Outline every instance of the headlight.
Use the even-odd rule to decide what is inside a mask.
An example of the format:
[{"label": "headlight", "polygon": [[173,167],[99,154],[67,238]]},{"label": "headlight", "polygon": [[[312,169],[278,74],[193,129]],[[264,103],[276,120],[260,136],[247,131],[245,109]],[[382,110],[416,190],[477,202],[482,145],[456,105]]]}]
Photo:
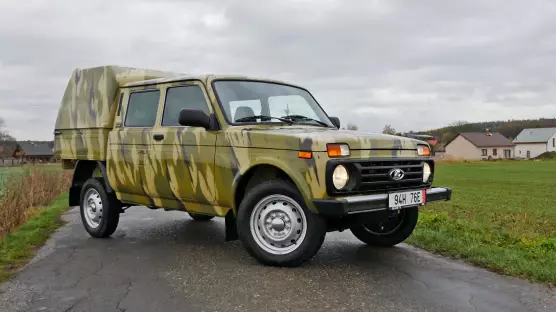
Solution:
[{"label": "headlight", "polygon": [[423,182],[427,182],[429,179],[431,175],[431,168],[429,164],[425,162],[423,168]]},{"label": "headlight", "polygon": [[418,145],[417,148],[417,152],[419,156],[430,156],[431,154],[430,148],[428,146],[424,145]]},{"label": "headlight", "polygon": [[347,170],[345,166],[341,165],[337,165],[333,172],[332,179],[332,181],[334,186],[337,190],[341,190],[342,189],[346,186],[349,181],[349,175]]}]

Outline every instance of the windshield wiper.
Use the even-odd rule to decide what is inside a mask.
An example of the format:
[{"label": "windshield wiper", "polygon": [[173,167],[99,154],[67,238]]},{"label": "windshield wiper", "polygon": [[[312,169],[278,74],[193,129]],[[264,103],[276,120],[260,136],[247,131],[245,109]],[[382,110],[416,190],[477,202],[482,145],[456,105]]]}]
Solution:
[{"label": "windshield wiper", "polygon": [[329,125],[319,120],[314,119],[306,116],[300,115],[286,115],[288,116],[284,116],[281,118],[288,119],[293,121],[302,120],[310,120],[316,122],[321,125],[326,126],[324,127],[329,127]]},{"label": "windshield wiper", "polygon": [[235,122],[244,122],[255,121],[258,119],[264,120],[267,119],[274,119],[279,120],[286,123],[291,124],[289,125],[293,124],[293,121],[288,119],[276,117],[269,116],[263,115],[255,115],[253,116],[249,116],[240,118],[235,120]]}]

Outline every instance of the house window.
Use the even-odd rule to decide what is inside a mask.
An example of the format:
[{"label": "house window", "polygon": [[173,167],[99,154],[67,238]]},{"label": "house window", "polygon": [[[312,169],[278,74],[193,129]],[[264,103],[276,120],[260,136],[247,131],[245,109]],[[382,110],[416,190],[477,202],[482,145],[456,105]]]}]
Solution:
[{"label": "house window", "polygon": [[504,158],[511,158],[511,150],[504,150]]},{"label": "house window", "polygon": [[497,156],[497,149],[493,149],[493,156]]},{"label": "house window", "polygon": [[556,147],[556,138],[553,138],[553,147]]},{"label": "house window", "polygon": [[487,156],[487,149],[482,149],[482,156]]}]

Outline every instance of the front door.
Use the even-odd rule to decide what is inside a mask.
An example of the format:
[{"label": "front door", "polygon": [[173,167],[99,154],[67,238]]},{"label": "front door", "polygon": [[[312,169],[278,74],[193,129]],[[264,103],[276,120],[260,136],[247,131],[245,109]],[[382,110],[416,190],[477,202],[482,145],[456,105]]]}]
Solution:
[{"label": "front door", "polygon": [[203,85],[198,81],[190,81],[186,82],[173,83],[164,87],[164,102],[160,112],[161,118],[152,132],[151,148],[147,151],[149,161],[153,165],[145,168],[148,174],[149,167],[156,171],[151,176],[162,176],[155,190],[156,194],[150,194],[159,196],[163,199],[174,199],[184,203],[188,211],[207,212],[205,208],[190,203],[195,203],[209,205],[215,200],[216,196],[214,177],[214,163],[216,139],[216,131],[207,131],[203,128],[195,127],[186,127],[179,125],[178,118],[180,111],[185,108],[190,109],[199,109],[208,114],[212,113]]}]

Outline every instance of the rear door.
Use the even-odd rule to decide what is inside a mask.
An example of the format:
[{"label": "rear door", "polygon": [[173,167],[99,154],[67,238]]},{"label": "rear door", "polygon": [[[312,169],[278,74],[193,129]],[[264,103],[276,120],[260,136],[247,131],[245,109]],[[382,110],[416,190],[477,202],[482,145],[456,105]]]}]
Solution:
[{"label": "rear door", "polygon": [[122,96],[122,103],[116,114],[114,130],[110,133],[109,144],[108,168],[109,178],[113,188],[118,192],[124,194],[122,200],[145,204],[151,204],[146,196],[145,183],[142,172],[147,151],[151,143],[152,136],[151,132],[156,120],[161,91],[155,87],[147,89],[139,90],[125,90]]},{"label": "rear door", "polygon": [[[153,185],[151,196],[157,196],[168,199],[175,199],[183,202],[209,204],[215,200],[216,195],[214,179],[214,163],[216,139],[216,131],[207,131],[203,128],[195,127],[186,127],[179,125],[178,118],[180,111],[185,108],[201,110],[208,114],[213,113],[204,86],[200,81],[188,81],[169,84],[163,87],[164,96],[158,124],[152,131],[152,147],[147,152],[149,161],[151,165],[144,168],[153,172],[147,172],[149,180],[156,179],[156,185]],[[201,210],[205,209],[193,204],[186,207],[189,211]]]}]

